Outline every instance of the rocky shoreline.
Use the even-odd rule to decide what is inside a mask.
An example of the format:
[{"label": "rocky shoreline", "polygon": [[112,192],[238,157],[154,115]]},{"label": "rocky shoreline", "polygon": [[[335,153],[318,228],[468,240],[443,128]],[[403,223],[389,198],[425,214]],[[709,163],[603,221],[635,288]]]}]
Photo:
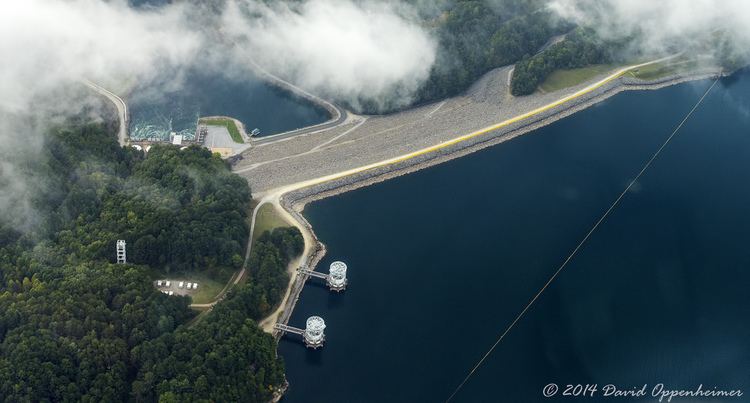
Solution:
[{"label": "rocky shoreline", "polygon": [[[528,120],[507,126],[466,141],[445,148],[396,163],[355,174],[331,181],[283,193],[279,199],[279,205],[297,221],[295,225],[310,236],[315,242],[308,255],[302,257],[302,261],[307,262],[309,270],[314,270],[326,254],[326,247],[317,237],[311,225],[302,214],[306,204],[318,200],[385,181],[464,156],[525,134],[601,102],[623,91],[636,90],[655,90],[686,82],[707,79],[714,79],[725,75],[719,70],[696,72],[684,75],[673,75],[659,79],[646,81],[628,77],[620,77],[605,85],[578,99],[551,109]],[[278,322],[288,323],[307,279],[298,275],[292,278],[289,285],[291,290],[278,317]],[[282,388],[278,392],[272,401],[279,402],[290,385],[286,380]],[[282,336],[276,334],[277,341]]]},{"label": "rocky shoreline", "polygon": [[636,90],[655,90],[690,81],[715,78],[722,74],[715,72],[704,72],[688,75],[675,75],[656,80],[646,81],[622,77],[576,100],[541,114],[525,122],[520,122],[494,131],[470,140],[430,153],[387,166],[352,175],[336,180],[285,193],[282,197],[282,206],[298,219],[303,220],[305,226],[313,230],[300,213],[307,203],[377,183],[464,156],[522,135],[542,127],[587,108],[623,91]]},{"label": "rocky shoreline", "polygon": [[[629,77],[620,77],[586,95],[533,117],[436,151],[385,166],[362,172],[331,181],[284,193],[280,198],[280,205],[296,219],[298,227],[310,234],[315,243],[309,256],[303,257],[303,261],[307,261],[310,270],[314,270],[326,252],[325,245],[317,238],[311,225],[301,214],[307,203],[333,196],[407,174],[467,155],[525,134],[594,105],[623,91],[636,90],[654,90],[690,81],[716,78],[723,75],[720,71],[713,69],[684,75],[674,75],[654,80],[641,80]],[[289,319],[298,300],[306,279],[295,277],[290,283],[292,290],[279,317],[279,322],[286,323]]]},{"label": "rocky shoreline", "polygon": [[251,65],[254,69],[257,75],[267,83],[300,98],[312,103],[325,111],[329,114],[329,119],[323,122],[310,126],[292,130],[266,137],[295,134],[299,132],[307,132],[327,127],[331,127],[344,121],[347,116],[347,111],[333,103],[317,96],[305,90],[274,75],[263,68],[255,62],[251,62]]}]

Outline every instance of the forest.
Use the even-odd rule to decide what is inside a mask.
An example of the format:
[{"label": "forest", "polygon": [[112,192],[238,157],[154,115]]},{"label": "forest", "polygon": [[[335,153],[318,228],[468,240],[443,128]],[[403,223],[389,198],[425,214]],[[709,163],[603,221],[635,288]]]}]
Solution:
[{"label": "forest", "polygon": [[[283,381],[283,367],[275,352],[275,342],[254,323],[270,313],[280,301],[289,278],[286,269],[290,260],[300,254],[303,248],[303,239],[298,229],[290,227],[275,229],[262,235],[253,247],[248,265],[250,277],[245,284],[231,291],[225,300],[218,304],[208,316],[192,328],[183,327],[150,340],[132,351],[139,371],[137,379],[132,385],[133,395],[138,401],[151,401],[158,396],[160,402],[179,402],[204,399],[212,401],[267,401],[270,395]],[[218,336],[226,338],[218,343],[214,340]],[[255,367],[260,363],[265,365],[260,368]]]},{"label": "forest", "polygon": [[[602,39],[590,28],[578,27],[555,16],[547,7],[550,2],[539,0],[445,0],[439,15],[425,15],[425,25],[431,28],[438,41],[437,59],[426,82],[422,86],[415,97],[414,104],[425,103],[460,94],[467,89],[484,74],[495,68],[515,64],[510,93],[517,96],[532,94],[554,70],[578,68],[596,64],[622,63],[643,58],[645,50],[632,45],[648,40],[638,36],[643,33],[634,32],[627,36]],[[723,30],[715,30],[710,38],[686,43],[669,43],[671,53],[686,51],[701,54],[713,54],[715,59],[728,71],[734,71],[747,65],[750,58],[750,52],[731,46],[731,40]],[[565,39],[545,48],[549,40],[559,35],[565,35]]]},{"label": "forest", "polygon": [[[249,261],[247,282],[230,292],[214,310],[193,323],[195,312],[189,308],[190,297],[167,296],[153,287],[154,270],[201,270],[218,265],[241,267],[248,234],[246,219],[251,194],[246,181],[234,175],[220,158],[199,147],[154,146],[147,155],[130,148],[120,148],[115,139],[113,117],[92,118],[90,111],[54,124],[48,131],[41,153],[22,167],[42,184],[30,202],[33,213],[22,228],[4,214],[0,216],[0,396],[6,401],[194,401],[198,402],[231,401],[266,402],[284,382],[284,367],[273,338],[255,324],[278,303],[288,262],[302,250],[302,237],[296,229],[280,229],[262,236]],[[129,264],[113,264],[115,239],[129,240]]]},{"label": "forest", "polygon": [[550,38],[570,31],[574,26],[560,21],[544,8],[542,1],[526,1],[518,0],[498,2],[482,0],[458,0],[449,2],[448,8],[431,22],[439,44],[437,60],[431,71],[428,79],[419,90],[415,102],[423,103],[459,94],[464,91],[482,75],[493,69],[515,63],[534,54],[545,45]]},{"label": "forest", "polygon": [[579,28],[569,35],[564,40],[533,56],[525,58],[516,64],[511,81],[511,93],[516,96],[532,94],[543,81],[554,71],[560,69],[571,69],[596,64],[612,63],[617,60],[615,54],[620,45],[612,42],[605,42],[597,38],[593,32]]}]

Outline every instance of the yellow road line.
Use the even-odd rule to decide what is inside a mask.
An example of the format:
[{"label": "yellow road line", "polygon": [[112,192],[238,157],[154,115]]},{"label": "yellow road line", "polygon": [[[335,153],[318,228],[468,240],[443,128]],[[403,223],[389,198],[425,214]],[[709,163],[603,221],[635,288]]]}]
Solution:
[{"label": "yellow road line", "polygon": [[474,138],[542,113],[587,94],[620,77],[631,70],[648,65],[658,63],[676,57],[676,55],[636,65],[626,67],[619,70],[609,76],[574,93],[551,103],[493,125],[468,134],[464,135],[409,153],[400,156],[329,175],[285,186],[273,193],[279,194],[339,179],[373,169],[395,164],[420,156],[443,149]]}]

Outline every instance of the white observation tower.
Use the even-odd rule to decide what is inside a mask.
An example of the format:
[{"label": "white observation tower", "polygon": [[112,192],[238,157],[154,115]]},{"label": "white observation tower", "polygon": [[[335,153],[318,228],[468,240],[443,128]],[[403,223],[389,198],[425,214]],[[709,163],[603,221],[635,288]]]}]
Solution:
[{"label": "white observation tower", "polygon": [[116,251],[117,263],[120,264],[125,264],[126,262],[126,244],[125,240],[117,240],[116,245]]}]

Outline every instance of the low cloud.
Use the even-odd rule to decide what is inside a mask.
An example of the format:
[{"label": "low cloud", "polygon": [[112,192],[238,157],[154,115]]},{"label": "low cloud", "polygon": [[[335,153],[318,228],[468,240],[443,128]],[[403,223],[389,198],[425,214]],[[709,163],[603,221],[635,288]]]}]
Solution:
[{"label": "low cloud", "polygon": [[637,40],[636,46],[648,53],[661,53],[693,46],[703,46],[713,39],[719,37],[730,47],[729,51],[742,52],[750,46],[750,26],[747,22],[747,18],[750,14],[750,2],[742,0],[588,0],[552,0],[549,7],[563,18],[593,29],[602,37],[608,39],[619,39],[634,36]]},{"label": "low cloud", "polygon": [[78,0],[22,0],[3,5],[0,15],[0,51],[5,57],[0,66],[0,201],[1,221],[25,233],[45,224],[38,222],[33,205],[35,196],[55,188],[56,184],[47,183],[37,167],[46,163],[40,153],[50,126],[63,122],[66,116],[86,114],[102,105],[80,82],[83,78],[111,84],[123,85],[134,80],[147,79],[163,69],[172,70],[188,62],[193,51],[201,45],[201,38],[184,28],[184,7],[177,6],[145,12],[132,9],[124,1]]},{"label": "low cloud", "polygon": [[83,79],[95,81],[122,95],[129,89],[141,83],[152,96],[175,90],[184,84],[185,72],[194,67],[236,77],[251,75],[250,61],[257,62],[272,73],[288,79],[310,91],[356,106],[365,100],[370,107],[404,105],[427,77],[435,56],[436,45],[418,22],[417,11],[399,1],[311,0],[292,1],[230,0],[219,2],[184,1],[158,6],[133,7],[125,0],[19,0],[3,6],[0,15],[0,52],[5,56],[0,71],[0,219],[23,231],[34,227],[33,196],[49,186],[34,174],[34,164],[42,164],[40,151],[50,124],[59,123],[67,116],[89,112],[93,94],[80,84]]},{"label": "low cloud", "polygon": [[299,3],[276,2],[269,5],[252,1],[231,2],[223,15],[224,29],[236,43],[241,57],[251,58],[265,68],[292,81],[313,92],[347,102],[355,108],[365,99],[380,108],[404,105],[410,102],[414,93],[428,76],[435,59],[436,44],[425,30],[416,23],[416,11],[400,3],[372,2],[355,2],[348,0],[310,0]]},{"label": "low cloud", "polygon": [[125,0],[24,0],[5,7],[0,15],[0,51],[8,58],[0,66],[0,108],[13,112],[29,110],[31,100],[65,84],[86,78],[124,89],[137,82],[155,82],[160,86],[181,85],[180,73],[194,65],[234,75],[249,74],[248,59],[310,91],[358,106],[363,99],[377,106],[406,104],[426,78],[435,59],[436,43],[419,23],[418,10],[400,1],[314,0],[268,2],[256,0],[229,0],[224,3],[179,2],[158,7],[133,8]]},{"label": "low cloud", "polygon": [[147,11],[136,11],[123,1],[79,0],[23,0],[4,6],[0,16],[0,52],[7,57],[0,67],[0,107],[10,111],[23,111],[29,109],[29,103],[34,97],[49,93],[62,86],[82,78],[96,79],[111,82],[120,82],[155,74],[162,68],[169,68],[189,62],[190,56],[201,43],[200,37],[185,29],[184,16],[185,8],[179,5]]}]

